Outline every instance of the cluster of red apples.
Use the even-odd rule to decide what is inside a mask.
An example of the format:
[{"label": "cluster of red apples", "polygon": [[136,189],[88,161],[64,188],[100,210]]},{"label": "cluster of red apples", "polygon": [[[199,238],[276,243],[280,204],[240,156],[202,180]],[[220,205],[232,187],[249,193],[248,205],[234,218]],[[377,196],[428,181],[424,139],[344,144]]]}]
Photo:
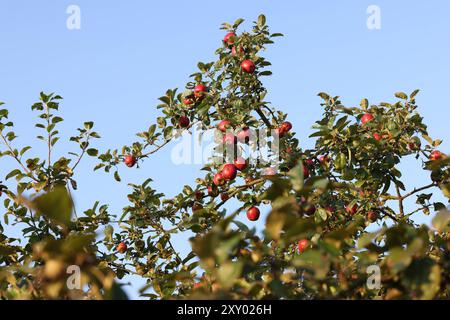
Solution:
[{"label": "cluster of red apples", "polygon": [[[214,174],[211,184],[207,188],[208,196],[215,198],[219,196],[222,202],[226,202],[231,196],[226,192],[220,192],[219,188],[235,180],[239,172],[245,171],[248,167],[248,161],[242,157],[237,157],[233,163],[227,163],[221,166],[218,172]],[[223,135],[222,141],[224,145],[230,145],[239,143],[248,143],[250,138],[250,129],[246,126],[241,127],[239,131],[235,134],[233,130],[233,122],[227,119],[222,119],[216,127]],[[182,102],[186,106],[191,106],[201,101],[208,92],[208,88],[204,83],[199,83],[193,87],[193,93],[185,97]],[[231,48],[231,54],[234,56],[245,52],[242,47],[237,48],[233,45],[235,41],[236,35],[234,32],[228,32],[222,41],[226,47]],[[240,61],[240,67],[242,72],[248,74],[253,74],[257,68],[253,60],[248,59]],[[284,137],[292,128],[292,123],[285,121],[275,129],[275,134],[280,138]],[[258,207],[254,205],[248,209],[246,214],[249,221],[257,221],[260,216],[260,211]],[[309,178],[310,174],[310,168],[314,168],[315,160],[311,159],[306,159],[303,164],[303,174],[304,178]],[[205,196],[200,190],[195,193],[195,201],[192,207],[193,212],[204,208],[200,202]],[[302,209],[305,214],[310,215],[315,213],[316,207],[305,200],[301,204],[304,209]],[[372,113],[365,113],[361,118],[361,123],[363,127],[376,119]],[[130,154],[125,156],[123,161],[126,166],[132,167],[136,164],[137,160],[135,156]],[[430,161],[436,161],[445,158],[445,155],[439,151],[435,150],[431,152],[429,157]],[[301,253],[305,251],[309,245],[309,241],[306,239],[298,240],[297,247],[298,252]],[[188,128],[191,122],[187,116],[181,116],[178,120],[178,124],[180,128]],[[358,204],[348,205],[345,208],[345,212],[351,216],[355,215],[359,209]],[[378,141],[390,138],[389,134],[381,134],[376,131],[371,133],[372,137]],[[321,165],[328,165],[332,161],[328,156],[324,155],[317,158]],[[378,214],[373,211],[369,211],[367,215],[368,221],[375,222],[378,218]],[[125,253],[127,250],[127,245],[122,241],[117,247],[118,253]],[[254,178],[246,176],[245,180],[249,188]],[[414,143],[410,143],[409,148],[414,151],[418,147]],[[334,212],[334,208],[330,206],[326,208],[327,211]]]}]

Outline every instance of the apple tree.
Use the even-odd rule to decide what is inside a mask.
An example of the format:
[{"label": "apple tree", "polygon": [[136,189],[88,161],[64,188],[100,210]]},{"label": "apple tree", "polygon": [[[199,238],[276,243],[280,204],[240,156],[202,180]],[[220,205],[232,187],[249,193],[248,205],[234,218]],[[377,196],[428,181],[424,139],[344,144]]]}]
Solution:
[{"label": "apple tree", "polygon": [[[136,141],[119,149],[100,152],[90,145],[100,136],[93,130],[93,122],[86,122],[70,140],[78,146],[78,151],[55,160],[52,152],[60,137],[56,127],[63,119],[57,115],[61,96],[41,93],[39,102],[32,106],[40,121],[36,126],[44,131],[38,138],[46,144],[48,152],[44,157],[25,157],[31,146],[18,149],[14,145],[15,134],[6,109],[0,110],[0,131],[4,145],[0,155],[17,163],[17,168],[7,174],[1,187],[5,207],[0,229],[0,298],[25,298],[117,299],[125,297],[118,281],[130,275],[142,277],[147,285],[139,290],[142,296],[152,299],[196,298],[263,299],[449,299],[450,213],[434,193],[450,198],[450,158],[437,149],[442,141],[430,138],[416,103],[417,90],[409,94],[397,91],[394,102],[374,104],[363,98],[359,106],[344,106],[337,96],[319,93],[323,115],[314,125],[310,138],[315,139],[315,148],[307,149],[302,147],[286,114],[267,101],[263,78],[271,75],[269,62],[261,53],[282,34],[270,32],[262,14],[253,24],[251,31],[237,32],[243,19],[221,25],[225,35],[214,62],[200,62],[184,90],[170,89],[159,99],[161,114],[147,129],[138,133]],[[130,184],[129,202],[121,214],[109,214],[107,205],[96,203],[82,213],[76,213],[71,195],[77,188],[75,173],[79,162],[87,155],[99,159],[94,169],[109,172],[119,184],[123,170],[136,170],[155,153],[194,129],[204,131],[213,130],[216,146],[209,162],[202,168],[203,174],[191,185],[181,186],[179,194],[170,198],[152,188],[152,179],[143,174],[142,183]],[[404,157],[414,157],[429,174],[429,181],[410,190],[404,183],[399,164]],[[70,266],[79,267],[79,287],[72,289],[66,270]],[[180,234],[190,235],[190,252],[180,251],[174,238]],[[255,227],[261,208],[270,208],[261,233]],[[417,224],[415,217],[433,214],[431,226]],[[21,239],[6,235],[10,229],[21,230]],[[262,149],[269,150],[264,157],[258,157]],[[245,215],[248,223],[243,223],[239,215]]]}]

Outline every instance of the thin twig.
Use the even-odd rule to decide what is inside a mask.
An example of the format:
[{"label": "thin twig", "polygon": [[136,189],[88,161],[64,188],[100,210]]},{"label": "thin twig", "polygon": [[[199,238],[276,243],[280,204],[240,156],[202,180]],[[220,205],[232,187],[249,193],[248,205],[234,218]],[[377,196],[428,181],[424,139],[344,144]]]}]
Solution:
[{"label": "thin twig", "polygon": [[437,186],[438,185],[434,182],[430,184],[420,188],[417,188],[410,192],[402,196],[402,200],[403,200],[421,191]]},{"label": "thin twig", "polygon": [[21,161],[16,155],[13,150],[11,146],[8,142],[3,134],[3,132],[0,132],[2,139],[9,150],[10,152],[10,156],[11,156],[16,160],[26,173],[30,175],[30,179],[31,178],[36,181],[39,182],[34,176],[32,172],[32,171],[25,167],[23,163]]}]

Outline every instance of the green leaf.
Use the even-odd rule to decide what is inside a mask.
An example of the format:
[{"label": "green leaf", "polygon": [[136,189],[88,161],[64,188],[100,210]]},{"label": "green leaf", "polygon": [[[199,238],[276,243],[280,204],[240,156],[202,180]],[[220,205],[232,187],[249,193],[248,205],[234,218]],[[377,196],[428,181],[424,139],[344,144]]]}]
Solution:
[{"label": "green leaf", "polygon": [[93,148],[89,148],[91,149],[87,149],[86,152],[89,156],[97,156],[98,154],[98,150]]},{"label": "green leaf", "polygon": [[417,89],[413,91],[410,95],[410,99],[414,99],[415,97],[420,91],[421,90]]},{"label": "green leaf", "polygon": [[242,261],[238,261],[232,262],[229,261],[221,265],[217,271],[218,279],[220,283],[224,289],[228,289],[232,287],[237,279],[241,276],[242,271],[243,267],[243,263]]},{"label": "green leaf", "polygon": [[365,98],[361,100],[360,105],[363,110],[367,110],[367,109],[369,105],[368,99]]},{"label": "green leaf", "polygon": [[84,127],[88,130],[92,129],[94,124],[94,123],[90,121],[91,122],[86,122],[84,123]]},{"label": "green leaf", "polygon": [[395,95],[397,98],[407,100],[408,98],[407,94],[403,92],[399,92],[395,93]]},{"label": "green leaf", "polygon": [[257,22],[258,25],[261,29],[266,23],[266,18],[265,16],[261,14],[262,15],[259,15]]},{"label": "green leaf", "polygon": [[449,225],[450,219],[450,211],[441,211],[436,214],[436,215],[432,220],[432,224],[434,228],[440,232],[443,232],[448,225]]},{"label": "green leaf", "polygon": [[297,191],[301,191],[304,185],[303,166],[303,165],[302,161],[298,161],[300,162],[293,168],[288,172],[289,177],[291,178],[291,182],[294,190]]},{"label": "green leaf", "polygon": [[239,27],[239,25],[243,23],[244,21],[244,19],[240,18],[236,20],[233,25],[233,29],[235,29]]},{"label": "green leaf", "polygon": [[294,266],[304,268],[308,270],[314,274],[315,278],[320,280],[325,278],[329,270],[330,266],[330,261],[317,250],[308,250],[295,257],[293,262]]},{"label": "green leaf", "polygon": [[7,175],[6,175],[5,179],[7,180],[19,174],[21,174],[21,171],[19,169],[15,169],[12,171]]},{"label": "green leaf", "polygon": [[62,225],[67,226],[70,222],[72,210],[72,201],[65,187],[58,187],[53,190],[34,199],[32,203],[38,213],[45,216],[51,220],[56,222]]}]

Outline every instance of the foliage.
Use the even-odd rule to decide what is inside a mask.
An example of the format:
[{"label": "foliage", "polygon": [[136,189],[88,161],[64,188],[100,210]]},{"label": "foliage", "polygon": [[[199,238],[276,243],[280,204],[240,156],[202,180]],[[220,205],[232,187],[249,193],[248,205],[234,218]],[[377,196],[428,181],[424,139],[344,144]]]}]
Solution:
[{"label": "foliage", "polygon": [[[93,122],[86,122],[70,140],[78,144],[79,151],[53,160],[53,151],[60,137],[57,126],[63,119],[56,115],[62,98],[58,95],[41,93],[39,102],[32,106],[40,121],[36,126],[45,132],[37,138],[46,144],[49,153],[42,158],[24,156],[32,147],[17,149],[12,145],[16,136],[6,108],[0,111],[0,131],[4,146],[0,156],[13,159],[18,167],[7,174],[1,188],[5,210],[0,228],[0,298],[5,299],[38,299],[57,298],[117,299],[125,297],[117,280],[132,274],[142,277],[147,283],[140,293],[149,298],[316,299],[449,299],[449,213],[445,204],[433,200],[430,190],[441,191],[445,197],[450,198],[450,158],[435,151],[442,141],[430,138],[416,105],[417,90],[410,94],[398,92],[394,103],[371,104],[364,98],[359,107],[345,107],[338,98],[320,92],[324,116],[314,124],[311,136],[316,142],[314,149],[303,149],[286,123],[287,115],[273,107],[265,98],[267,92],[261,80],[272,73],[266,68],[272,64],[259,54],[281,34],[271,34],[262,15],[255,21],[251,32],[236,33],[242,18],[232,24],[223,24],[222,29],[231,34],[216,52],[218,61],[198,64],[198,69],[182,93],[172,89],[159,99],[162,114],[148,129],[137,134],[139,140],[118,150],[108,150],[100,154],[90,143],[99,136],[93,129]],[[214,129],[225,119],[238,137],[241,132],[267,129],[276,131],[277,144],[269,137],[252,140],[238,139],[236,151],[230,154],[219,129],[215,156],[203,169],[205,175],[197,179],[194,186],[184,186],[178,195],[169,199],[151,187],[152,180],[148,178],[141,184],[132,184],[127,204],[117,221],[105,205],[95,204],[81,215],[76,215],[71,193],[76,190],[75,169],[86,154],[100,160],[94,168],[110,172],[120,181],[119,167],[124,162],[129,167],[149,160],[150,156],[196,125],[203,130]],[[245,147],[255,150],[263,145],[275,149],[270,157],[279,161],[278,172],[269,175],[265,163],[249,163],[236,176],[215,184],[215,175],[223,170],[222,163],[228,163],[242,155]],[[413,155],[430,174],[430,182],[407,192],[398,166],[402,158]],[[271,206],[263,234],[257,233],[251,222],[244,224],[235,218],[246,210],[264,204]],[[66,268],[71,265],[80,266],[82,287],[78,290],[68,290]],[[177,250],[172,237],[181,233],[191,235],[192,251],[184,255]],[[367,285],[369,267],[379,266],[381,273],[381,288],[373,288]],[[432,226],[416,225],[413,216],[435,212]],[[230,197],[241,204],[230,213],[223,208]],[[7,228],[21,228],[22,239],[7,236]],[[405,201],[416,197],[416,209],[406,212]],[[240,64],[249,59],[256,67],[250,72]]]}]

